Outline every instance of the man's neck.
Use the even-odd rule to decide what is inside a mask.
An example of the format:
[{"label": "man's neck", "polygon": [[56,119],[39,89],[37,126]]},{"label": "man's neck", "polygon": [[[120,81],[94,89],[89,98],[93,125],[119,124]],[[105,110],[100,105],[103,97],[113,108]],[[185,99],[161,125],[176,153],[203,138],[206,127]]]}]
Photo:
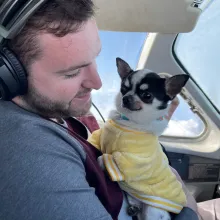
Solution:
[{"label": "man's neck", "polygon": [[49,118],[56,121],[56,122],[60,124],[64,124],[64,120],[60,117],[52,117],[46,116],[42,114],[41,114],[36,110],[29,105],[28,104],[22,97],[18,96],[12,99],[13,104],[14,103],[20,107],[28,111],[41,116],[45,118],[46,118],[50,119]]},{"label": "man's neck", "polygon": [[27,104],[24,99],[20,96],[16,96],[16,97],[12,99],[13,104],[14,103],[20,107],[28,111],[33,113],[38,114],[38,112],[36,111]]}]

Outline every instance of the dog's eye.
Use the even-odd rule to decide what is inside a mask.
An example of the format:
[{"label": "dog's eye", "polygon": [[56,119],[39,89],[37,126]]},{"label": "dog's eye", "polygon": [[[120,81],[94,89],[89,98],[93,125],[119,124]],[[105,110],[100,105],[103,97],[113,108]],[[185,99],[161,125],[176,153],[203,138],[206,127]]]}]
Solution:
[{"label": "dog's eye", "polygon": [[141,92],[141,97],[143,100],[143,101],[147,102],[151,102],[153,99],[153,95],[151,93],[147,92],[143,92],[142,94]]},{"label": "dog's eye", "polygon": [[152,95],[151,94],[147,92],[143,92],[142,95],[142,97],[148,99],[152,98]]}]

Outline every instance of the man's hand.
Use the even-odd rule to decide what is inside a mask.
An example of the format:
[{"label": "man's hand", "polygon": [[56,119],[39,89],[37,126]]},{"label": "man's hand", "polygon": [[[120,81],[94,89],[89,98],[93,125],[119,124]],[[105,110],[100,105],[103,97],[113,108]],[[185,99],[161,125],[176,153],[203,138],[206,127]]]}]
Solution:
[{"label": "man's hand", "polygon": [[179,103],[179,98],[177,97],[174,99],[173,99],[170,105],[170,107],[168,111],[168,115],[167,120],[169,121],[171,118],[173,114],[179,105],[180,101]]},{"label": "man's hand", "polygon": [[197,204],[194,198],[190,193],[183,182],[177,171],[171,167],[172,172],[176,175],[177,180],[182,184],[182,187],[185,193],[187,201],[186,207],[190,208],[197,213],[198,213],[197,206]]}]

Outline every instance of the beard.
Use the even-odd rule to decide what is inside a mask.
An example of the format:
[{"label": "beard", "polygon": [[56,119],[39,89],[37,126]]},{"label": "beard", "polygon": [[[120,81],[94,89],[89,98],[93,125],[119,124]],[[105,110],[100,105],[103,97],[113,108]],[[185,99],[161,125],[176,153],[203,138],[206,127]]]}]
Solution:
[{"label": "beard", "polygon": [[[68,103],[61,101],[54,101],[38,92],[37,89],[32,86],[30,86],[27,93],[21,97],[27,107],[32,111],[38,114],[48,118],[63,118],[74,117],[78,117],[86,115],[89,111],[91,107],[92,102],[91,100],[83,106],[74,105],[74,99],[73,99]],[[89,89],[84,89],[84,90],[77,93],[75,97],[81,96],[92,91]]]}]

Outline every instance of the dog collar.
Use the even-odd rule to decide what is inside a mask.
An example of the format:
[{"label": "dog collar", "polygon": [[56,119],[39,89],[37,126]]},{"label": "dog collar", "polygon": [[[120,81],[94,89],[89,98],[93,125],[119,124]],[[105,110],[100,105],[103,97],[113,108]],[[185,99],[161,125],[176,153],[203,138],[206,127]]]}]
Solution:
[{"label": "dog collar", "polygon": [[125,115],[121,114],[121,119],[124,120],[129,121],[129,120]]},{"label": "dog collar", "polygon": [[156,119],[158,121],[163,121],[164,119],[169,121],[169,119],[167,115],[163,116],[162,116]]}]

